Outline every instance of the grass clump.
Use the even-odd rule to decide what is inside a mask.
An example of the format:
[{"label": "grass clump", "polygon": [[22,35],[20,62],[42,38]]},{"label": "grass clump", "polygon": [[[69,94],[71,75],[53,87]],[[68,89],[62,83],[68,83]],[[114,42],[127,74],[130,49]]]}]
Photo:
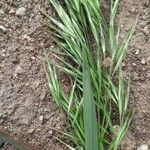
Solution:
[{"label": "grass clump", "polygon": [[[119,34],[120,30],[116,31],[114,25],[114,20],[117,12],[118,0],[111,0],[110,17],[109,25],[106,24],[101,9],[102,5],[99,0],[64,0],[63,6],[58,0],[48,0],[58,14],[58,19],[55,19],[46,13],[43,14],[47,17],[49,27],[54,37],[56,42],[62,51],[57,55],[57,59],[62,62],[62,66],[54,65],[47,57],[47,70],[48,84],[54,100],[59,107],[67,114],[71,129],[71,133],[65,133],[58,131],[65,135],[65,137],[74,143],[77,150],[117,150],[122,140],[128,129],[131,119],[132,114],[129,110],[128,106],[129,94],[129,85],[126,85],[123,78],[122,66],[122,62],[124,58],[128,44],[134,31],[132,26],[124,40],[120,41],[119,38]],[[65,94],[59,82],[56,69],[56,66],[67,74],[72,77],[73,85],[69,94]],[[120,128],[116,134],[114,127],[114,117],[115,117]],[[58,139],[70,149],[75,149],[60,139]],[[61,55],[72,61],[69,63],[62,58]],[[116,113],[114,116],[114,109]]]}]

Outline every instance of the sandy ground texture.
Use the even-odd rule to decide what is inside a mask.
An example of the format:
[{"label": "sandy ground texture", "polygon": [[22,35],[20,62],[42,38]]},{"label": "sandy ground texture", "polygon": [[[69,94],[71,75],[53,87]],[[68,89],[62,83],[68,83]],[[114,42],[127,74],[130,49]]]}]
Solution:
[{"label": "sandy ground texture", "polygon": [[[54,44],[50,38],[42,22],[43,18],[38,9],[39,8],[50,10],[49,6],[45,0],[1,0],[0,3],[0,130],[32,146],[36,147],[37,150],[62,150],[65,148],[55,140],[55,134],[51,129],[52,126],[60,129],[64,127],[65,118],[52,101],[48,93],[48,90],[46,84],[46,79],[43,67],[44,57],[44,51],[49,52],[54,48]],[[134,35],[128,51],[127,58],[124,64],[125,73],[128,77],[130,71],[132,75],[132,83],[131,104],[135,110],[135,114],[130,129],[129,138],[124,143],[122,150],[128,150],[136,149],[143,144],[150,145],[150,33],[150,0],[122,0],[120,3],[118,18],[120,21],[122,29],[125,31],[133,24],[137,15],[139,15],[136,31]],[[7,149],[13,149],[7,146]]]}]

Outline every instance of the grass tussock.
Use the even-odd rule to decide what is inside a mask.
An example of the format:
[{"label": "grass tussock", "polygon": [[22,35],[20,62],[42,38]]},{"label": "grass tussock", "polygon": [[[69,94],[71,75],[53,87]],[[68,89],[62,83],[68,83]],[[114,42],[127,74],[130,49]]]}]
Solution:
[{"label": "grass tussock", "polygon": [[[59,141],[66,145],[71,150],[77,149],[78,150],[117,150],[122,140],[128,129],[131,120],[132,112],[128,109],[129,93],[129,83],[127,86],[124,81],[122,69],[122,63],[124,59],[129,42],[134,31],[134,27],[130,28],[124,40],[120,41],[119,37],[120,29],[116,30],[114,26],[114,20],[117,12],[118,0],[111,0],[110,17],[109,25],[105,24],[101,3],[99,0],[64,0],[64,5],[60,4],[59,0],[48,0],[57,13],[58,17],[57,19],[51,17],[51,16],[44,12],[44,14],[47,18],[47,24],[55,40],[55,41],[62,51],[56,57],[61,63],[61,65],[54,65],[47,57],[47,70],[48,84],[53,98],[56,103],[67,115],[71,129],[71,133],[65,133],[58,131],[64,134],[64,138],[68,139],[75,144],[75,148],[59,139]],[[70,76],[71,76],[73,83],[72,88],[69,94],[66,94],[63,90],[59,82],[57,74],[56,67],[60,69]],[[117,122],[120,128],[116,135],[114,127],[114,117],[118,120]],[[64,57],[71,61],[71,64],[61,58]],[[95,44],[94,48],[91,44]],[[113,110],[116,112],[115,116]],[[95,43],[91,43],[92,40]]]}]

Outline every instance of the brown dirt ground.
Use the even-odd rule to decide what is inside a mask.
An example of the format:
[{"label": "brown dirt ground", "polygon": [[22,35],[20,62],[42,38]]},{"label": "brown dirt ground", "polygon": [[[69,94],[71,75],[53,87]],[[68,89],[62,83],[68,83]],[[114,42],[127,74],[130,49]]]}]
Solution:
[{"label": "brown dirt ground", "polygon": [[136,19],[135,19],[138,14],[138,18],[136,30],[129,47],[127,55],[127,59],[125,61],[125,72],[127,75],[131,74],[132,76],[131,90],[132,90],[131,96],[132,100],[131,101],[133,109],[134,107],[135,112],[131,127],[130,129],[136,142],[137,146],[139,146],[142,144],[146,144],[150,145],[150,1],[148,0],[135,0],[137,1],[131,0],[122,0],[120,4],[119,14],[118,18],[119,17],[122,27],[123,30],[127,31],[128,28],[134,23]]},{"label": "brown dirt ground", "polygon": [[[46,84],[46,79],[43,67],[44,57],[44,51],[49,52],[55,48],[53,43],[42,22],[43,18],[37,8],[48,9],[50,10],[49,6],[45,0],[0,0],[0,10],[4,10],[4,14],[0,12],[0,25],[3,25],[7,29],[6,33],[0,32],[0,131],[6,132],[12,136],[33,146],[40,150],[62,150],[65,148],[55,140],[55,133],[51,132],[51,127],[55,127],[60,129],[64,127],[64,117],[62,114],[51,100]],[[139,15],[137,27],[128,51],[127,58],[124,64],[125,68],[125,73],[128,77],[130,71],[132,75],[132,84],[131,103],[136,112],[134,116],[130,130],[136,142],[137,147],[143,144],[150,144],[150,33],[149,35],[150,27],[150,0],[122,0],[120,3],[118,18],[120,21],[122,29],[125,31],[130,27],[135,20],[136,16]],[[14,14],[10,14],[10,10],[16,10],[23,6],[27,9],[25,16],[19,17]]]}]

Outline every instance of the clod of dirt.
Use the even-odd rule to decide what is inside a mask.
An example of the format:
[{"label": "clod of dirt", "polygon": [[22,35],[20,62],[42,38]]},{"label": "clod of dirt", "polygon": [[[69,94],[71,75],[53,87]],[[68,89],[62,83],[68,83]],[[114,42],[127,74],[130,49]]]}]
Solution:
[{"label": "clod of dirt", "polygon": [[140,146],[137,150],[148,150],[148,145],[144,144]]},{"label": "clod of dirt", "polygon": [[2,25],[0,25],[0,31],[4,33],[6,33],[7,29]]},{"label": "clod of dirt", "polygon": [[21,7],[17,9],[16,14],[18,16],[24,16],[26,13],[26,8],[25,7]]}]

